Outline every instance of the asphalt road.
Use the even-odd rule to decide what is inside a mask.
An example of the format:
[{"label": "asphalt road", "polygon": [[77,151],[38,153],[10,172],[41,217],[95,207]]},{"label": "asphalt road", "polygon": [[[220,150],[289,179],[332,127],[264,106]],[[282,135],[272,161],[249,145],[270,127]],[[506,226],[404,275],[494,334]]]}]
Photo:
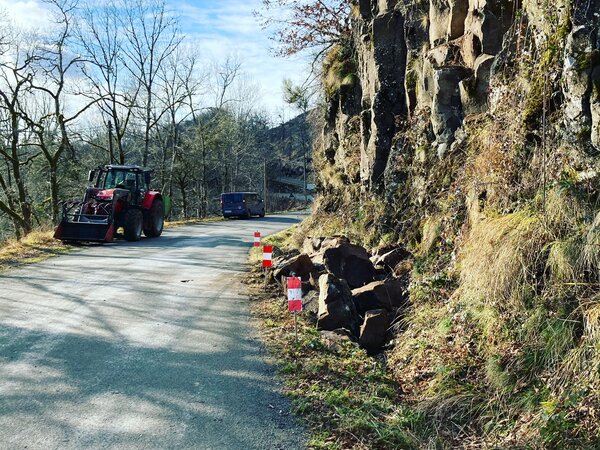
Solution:
[{"label": "asphalt road", "polygon": [[0,449],[76,449],[87,448],[160,449],[183,448],[224,450],[231,449],[304,449],[304,433],[290,414],[290,405],[280,393],[273,368],[266,363],[264,352],[253,334],[248,305],[240,280],[255,229],[268,234],[288,227],[302,218],[294,214],[249,220],[235,220],[166,230],[161,238],[86,247],[78,251],[31,266],[0,274]]}]

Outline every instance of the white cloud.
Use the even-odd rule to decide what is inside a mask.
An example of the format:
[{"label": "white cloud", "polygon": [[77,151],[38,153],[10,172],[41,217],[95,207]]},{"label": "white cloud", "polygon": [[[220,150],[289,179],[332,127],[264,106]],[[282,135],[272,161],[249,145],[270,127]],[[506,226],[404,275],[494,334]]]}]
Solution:
[{"label": "white cloud", "polygon": [[15,25],[32,31],[36,31],[48,25],[51,17],[49,11],[43,6],[41,2],[33,0],[26,1],[0,0],[0,11],[4,12],[10,21],[14,22]]}]

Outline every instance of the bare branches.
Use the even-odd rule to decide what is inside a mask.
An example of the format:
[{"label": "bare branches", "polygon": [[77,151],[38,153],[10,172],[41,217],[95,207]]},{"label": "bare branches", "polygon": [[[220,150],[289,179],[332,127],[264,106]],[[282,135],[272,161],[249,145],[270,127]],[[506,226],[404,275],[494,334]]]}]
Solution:
[{"label": "bare branches", "polygon": [[214,69],[215,75],[215,84],[212,91],[215,93],[215,107],[219,109],[223,108],[229,101],[227,95],[231,87],[237,78],[242,66],[241,62],[231,56],[228,56],[222,63],[215,65]]},{"label": "bare branches", "polygon": [[142,161],[145,166],[148,162],[150,147],[151,132],[156,123],[155,101],[158,77],[161,67],[167,63],[169,57],[177,50],[183,38],[179,31],[177,21],[167,10],[163,0],[135,0],[132,6],[125,8],[123,24],[127,44],[122,50],[125,56],[122,60],[123,64],[140,87],[140,91],[143,95],[142,119],[144,124],[144,148],[142,152]]},{"label": "bare branches", "polygon": [[[124,39],[120,30],[122,26],[122,19],[119,8],[114,2],[108,2],[99,7],[93,2],[84,6],[82,10],[78,28],[78,38],[89,64],[82,68],[83,75],[88,79],[93,91],[89,94],[94,98],[103,98],[97,104],[106,122],[110,121],[114,126],[119,153],[119,163],[125,163],[125,155],[123,140],[128,128],[132,114],[131,113],[137,102],[140,87],[129,92],[133,95],[128,96],[125,88],[126,78],[125,70],[122,60],[122,51],[124,43]],[[109,160],[114,163],[115,156],[110,153]]]},{"label": "bare branches", "polygon": [[280,56],[290,56],[308,49],[316,49],[350,39],[351,29],[350,24],[351,0],[262,0],[263,10],[255,12],[255,16],[260,20],[263,27],[275,29],[273,39],[280,45],[276,52]]}]

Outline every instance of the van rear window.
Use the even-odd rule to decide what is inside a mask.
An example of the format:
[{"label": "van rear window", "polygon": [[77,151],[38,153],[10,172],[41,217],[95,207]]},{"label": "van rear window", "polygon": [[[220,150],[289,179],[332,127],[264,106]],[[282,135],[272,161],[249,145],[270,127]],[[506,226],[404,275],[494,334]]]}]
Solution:
[{"label": "van rear window", "polygon": [[239,203],[243,201],[243,194],[239,193],[233,193],[229,194],[223,194],[222,198],[224,203]]}]

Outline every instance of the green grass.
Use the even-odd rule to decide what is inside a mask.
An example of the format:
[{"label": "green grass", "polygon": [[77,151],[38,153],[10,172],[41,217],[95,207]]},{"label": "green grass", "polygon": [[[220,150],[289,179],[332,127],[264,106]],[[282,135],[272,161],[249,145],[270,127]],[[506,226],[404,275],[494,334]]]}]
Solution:
[{"label": "green grass", "polygon": [[276,246],[282,250],[287,251],[292,249],[296,247],[298,243],[295,240],[295,235],[298,229],[299,225],[293,225],[292,227],[288,228],[277,233],[269,236],[264,239],[264,244],[269,245]]}]

